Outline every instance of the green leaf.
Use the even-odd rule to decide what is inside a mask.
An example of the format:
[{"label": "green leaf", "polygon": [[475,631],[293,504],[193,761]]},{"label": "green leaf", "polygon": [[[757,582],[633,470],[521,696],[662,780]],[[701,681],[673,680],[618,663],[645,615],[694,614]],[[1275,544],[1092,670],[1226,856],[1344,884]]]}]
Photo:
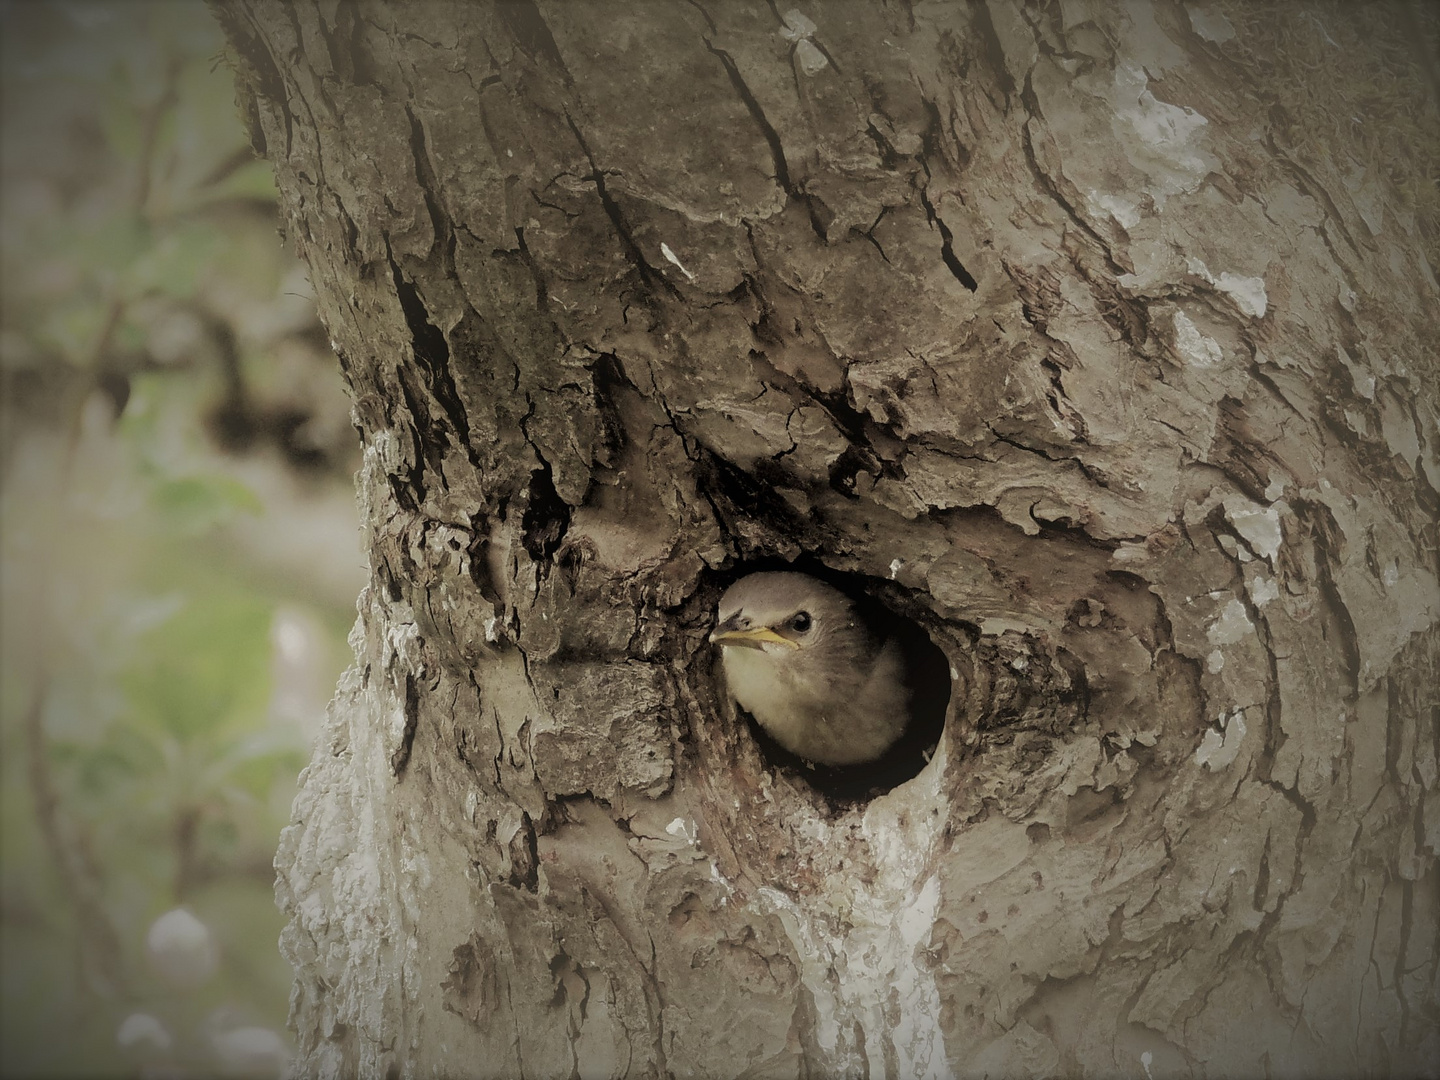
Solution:
[{"label": "green leaf", "polygon": [[264,505],[251,489],[239,481],[226,476],[188,476],[163,481],[157,484],[152,496],[156,510],[176,529],[187,535],[195,535],[231,518],[236,512],[261,513]]},{"label": "green leaf", "polygon": [[97,299],[78,294],[72,301],[55,306],[44,313],[35,332],[37,342],[60,354],[69,363],[78,367],[88,366],[93,360],[97,344],[108,314],[104,305]]},{"label": "green leaf", "polygon": [[147,251],[153,241],[151,227],[141,216],[132,212],[117,212],[97,222],[77,223],[68,236],[70,253],[89,271],[99,270],[117,274],[123,272]]},{"label": "green leaf", "polygon": [[277,196],[273,168],[269,162],[257,159],[242,166],[218,183],[209,187],[206,192],[208,199],[245,198],[273,202]]},{"label": "green leaf", "polygon": [[127,278],[127,290],[136,296],[156,291],[180,300],[193,295],[214,261],[217,252],[223,249],[223,239],[211,228],[192,226],[167,232],[151,247],[136,258]]}]

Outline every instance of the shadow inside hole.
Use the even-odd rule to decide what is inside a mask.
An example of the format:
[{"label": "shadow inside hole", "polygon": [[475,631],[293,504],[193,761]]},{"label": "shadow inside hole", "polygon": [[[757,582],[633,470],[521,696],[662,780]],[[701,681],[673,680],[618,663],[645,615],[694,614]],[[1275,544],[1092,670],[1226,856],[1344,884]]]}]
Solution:
[{"label": "shadow inside hole", "polygon": [[906,662],[906,679],[910,694],[910,719],[902,736],[877,760],[849,766],[830,766],[813,763],[783,748],[746,712],[737,705],[737,714],[742,716],[767,762],[798,775],[818,791],[836,801],[848,803],[865,802],[919,775],[931,758],[942,735],[951,694],[950,664],[946,656],[921,626],[858,589],[856,578],[805,562],[771,564],[769,560],[745,565],[732,580],[757,572],[773,570],[799,571],[824,581],[845,593],[854,603],[858,614],[885,637],[897,637]]}]

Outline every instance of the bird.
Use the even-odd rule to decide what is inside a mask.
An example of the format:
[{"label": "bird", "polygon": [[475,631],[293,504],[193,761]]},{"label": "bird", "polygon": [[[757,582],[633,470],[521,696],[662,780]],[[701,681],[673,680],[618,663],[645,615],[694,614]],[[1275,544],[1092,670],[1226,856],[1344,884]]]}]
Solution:
[{"label": "bird", "polygon": [[849,596],[825,582],[797,571],[752,572],[731,585],[721,596],[717,611],[718,623],[708,640],[720,648],[725,682],[729,694],[784,750],[817,765],[840,767],[860,765],[878,760],[904,735],[911,714],[905,655],[898,638],[885,632],[866,619]]}]

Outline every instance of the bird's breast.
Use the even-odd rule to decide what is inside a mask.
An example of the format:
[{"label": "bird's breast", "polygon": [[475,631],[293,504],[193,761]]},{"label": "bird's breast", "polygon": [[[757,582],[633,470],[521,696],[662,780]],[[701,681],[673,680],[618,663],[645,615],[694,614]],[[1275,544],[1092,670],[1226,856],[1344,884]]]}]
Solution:
[{"label": "bird's breast", "polygon": [[794,679],[775,658],[763,649],[729,648],[724,650],[723,661],[727,686],[739,704],[763,723],[780,707],[789,707],[795,695]]},{"label": "bird's breast", "polygon": [[841,672],[834,665],[806,664],[804,654],[773,655],[767,651],[748,648],[725,648],[723,655],[724,674],[730,694],[780,745],[802,757],[825,764],[842,765],[878,758],[905,726],[905,701],[887,688],[896,673],[883,663],[885,692],[876,693],[877,664],[857,664]]}]

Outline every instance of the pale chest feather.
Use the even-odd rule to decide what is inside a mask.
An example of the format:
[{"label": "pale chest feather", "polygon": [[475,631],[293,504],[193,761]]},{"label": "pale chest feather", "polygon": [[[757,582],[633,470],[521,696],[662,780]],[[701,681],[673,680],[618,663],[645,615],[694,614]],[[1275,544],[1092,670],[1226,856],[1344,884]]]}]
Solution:
[{"label": "pale chest feather", "polygon": [[723,658],[726,682],[732,696],[781,746],[809,760],[832,765],[852,764],[877,758],[903,730],[908,719],[908,696],[903,685],[903,663],[894,642],[868,660],[839,670],[820,670],[795,653],[739,648],[726,648]]},{"label": "pale chest feather", "polygon": [[797,704],[814,695],[812,687],[800,685],[792,670],[782,664],[778,659],[762,649],[726,649],[723,658],[727,686],[738,703],[768,729],[796,711]]}]

